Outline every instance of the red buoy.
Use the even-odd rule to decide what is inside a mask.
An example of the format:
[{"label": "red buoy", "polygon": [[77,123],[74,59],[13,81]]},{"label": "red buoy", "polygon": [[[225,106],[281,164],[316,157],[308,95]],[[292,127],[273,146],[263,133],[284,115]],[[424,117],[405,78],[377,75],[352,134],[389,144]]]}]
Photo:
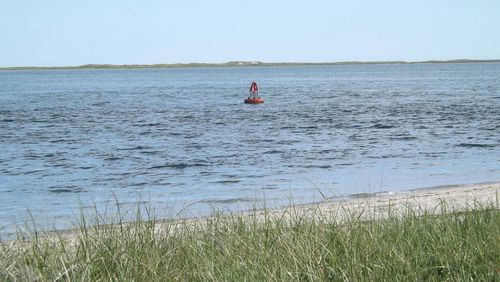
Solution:
[{"label": "red buoy", "polygon": [[248,98],[244,99],[244,103],[249,104],[257,104],[264,103],[264,99],[259,96],[259,89],[257,83],[254,81],[253,81],[250,87],[250,93]]},{"label": "red buoy", "polygon": [[264,99],[260,97],[256,97],[258,98],[248,98],[244,99],[244,103],[249,104],[257,104],[264,103]]}]

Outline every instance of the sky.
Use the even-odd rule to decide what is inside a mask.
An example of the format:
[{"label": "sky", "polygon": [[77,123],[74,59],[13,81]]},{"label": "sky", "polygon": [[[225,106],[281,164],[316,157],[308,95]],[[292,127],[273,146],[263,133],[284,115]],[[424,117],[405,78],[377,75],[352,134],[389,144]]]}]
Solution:
[{"label": "sky", "polygon": [[393,60],[416,61],[436,59],[500,59],[500,1],[496,0],[377,0],[308,0],[254,0],[250,1],[226,0],[186,0],[182,1],[156,0],[129,1],[124,0],[0,0],[0,67],[19,66],[70,66],[88,64],[141,64],[198,62],[219,63],[230,61],[296,62],[379,61]]}]

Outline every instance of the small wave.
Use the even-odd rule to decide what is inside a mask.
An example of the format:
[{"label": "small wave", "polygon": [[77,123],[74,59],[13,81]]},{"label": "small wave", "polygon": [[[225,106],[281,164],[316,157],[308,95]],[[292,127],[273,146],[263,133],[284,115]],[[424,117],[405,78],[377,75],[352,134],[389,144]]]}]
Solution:
[{"label": "small wave", "polygon": [[31,160],[36,160],[40,158],[41,156],[42,155],[34,154],[27,154],[23,157],[26,159]]},{"label": "small wave", "polygon": [[478,129],[480,130],[491,131],[498,130],[496,129],[500,128],[500,126],[494,126],[492,127],[482,127]]},{"label": "small wave", "polygon": [[124,158],[114,156],[110,156],[103,159],[106,161],[109,161],[120,160]]},{"label": "small wave", "polygon": [[176,118],[181,121],[191,120],[195,118],[195,116],[193,115],[183,115],[185,116],[180,116]]},{"label": "small wave", "polygon": [[152,147],[144,146],[134,146],[136,147],[126,148],[119,148],[115,150],[126,150],[124,151],[131,150],[140,150],[149,149]]},{"label": "small wave", "polygon": [[349,135],[348,139],[354,141],[358,141],[363,140],[363,137],[361,135],[357,134],[354,134],[350,136]]},{"label": "small wave", "polygon": [[382,159],[399,158],[404,156],[400,154],[387,154],[385,155],[368,155],[367,158],[372,159]]},{"label": "small wave", "polygon": [[402,136],[400,137],[392,137],[388,138],[391,140],[398,141],[409,141],[418,139],[417,137],[411,136]]},{"label": "small wave", "polygon": [[299,129],[317,129],[320,127],[316,126],[302,126],[304,127],[299,127]]},{"label": "small wave", "polygon": [[329,149],[325,149],[317,151],[318,154],[326,154],[335,153],[336,151],[337,150]]},{"label": "small wave", "polygon": [[83,188],[82,188],[75,186],[52,186],[48,188],[49,190],[49,192],[58,194],[61,193],[79,193],[84,192]]},{"label": "small wave", "polygon": [[277,150],[272,150],[264,152],[264,154],[280,154],[285,153],[285,151]]},{"label": "small wave", "polygon": [[78,140],[72,139],[54,139],[56,140],[51,140],[48,142],[53,143],[73,143],[78,142]]},{"label": "small wave", "polygon": [[51,164],[46,164],[47,167],[56,168],[65,167],[63,168],[68,168],[72,167],[64,163],[49,163]]},{"label": "small wave", "polygon": [[126,171],[128,172],[124,172],[112,173],[112,175],[125,176],[133,175],[137,173]]},{"label": "small wave", "polygon": [[222,180],[218,181],[214,181],[209,183],[220,184],[230,184],[239,183],[242,181],[238,180]]},{"label": "small wave", "polygon": [[135,126],[144,127],[152,127],[161,125],[161,123],[145,123],[143,124],[134,124]]},{"label": "small wave", "polygon": [[162,152],[158,151],[142,151],[141,154],[148,155],[156,155]]},{"label": "small wave", "polygon": [[207,166],[209,165],[198,163],[191,164],[185,163],[179,163],[175,164],[170,164],[158,165],[150,167],[149,169],[159,169],[166,168],[181,169],[185,169],[191,167],[198,167]]},{"label": "small wave", "polygon": [[92,166],[81,166],[76,168],[81,169],[85,170],[93,168]]},{"label": "small wave", "polygon": [[427,152],[423,152],[425,153],[421,153],[419,154],[423,154],[424,157],[430,158],[434,158],[441,157],[447,153],[445,152],[433,152],[429,153]]},{"label": "small wave", "polygon": [[32,171],[27,171],[23,173],[19,173],[18,175],[25,175],[37,173],[45,171],[43,170],[30,170]]},{"label": "small wave", "polygon": [[53,128],[58,126],[55,124],[44,124],[46,125],[42,125],[38,126],[41,128],[45,128],[45,129],[49,128]]},{"label": "small wave", "polygon": [[373,125],[369,128],[382,129],[388,129],[393,128],[396,126],[385,124],[377,124]]},{"label": "small wave", "polygon": [[291,145],[299,142],[301,141],[295,140],[278,140],[280,141],[276,141],[275,143],[281,145]]},{"label": "small wave", "polygon": [[254,201],[253,199],[241,197],[236,197],[238,198],[219,199],[208,199],[200,200],[199,203],[218,204],[228,204],[240,202],[250,202]]},{"label": "small wave", "polygon": [[239,154],[232,154],[228,155],[216,155],[211,158],[217,159],[221,158],[223,159],[237,157],[241,155]]},{"label": "small wave", "polygon": [[111,102],[108,101],[105,101],[101,102],[93,103],[92,106],[102,106],[107,104]]},{"label": "small wave", "polygon": [[307,166],[303,166],[303,168],[307,168],[307,169],[311,168],[315,168],[326,169],[332,168],[332,166],[330,165],[305,165]]},{"label": "small wave", "polygon": [[49,123],[52,121],[48,119],[31,119],[27,121],[30,121],[28,122],[39,123]]},{"label": "small wave", "polygon": [[470,143],[461,143],[455,146],[459,147],[474,148],[492,148],[497,146],[493,144],[488,144]]},{"label": "small wave", "polygon": [[350,166],[355,164],[353,163],[340,163],[335,165],[339,166]]}]

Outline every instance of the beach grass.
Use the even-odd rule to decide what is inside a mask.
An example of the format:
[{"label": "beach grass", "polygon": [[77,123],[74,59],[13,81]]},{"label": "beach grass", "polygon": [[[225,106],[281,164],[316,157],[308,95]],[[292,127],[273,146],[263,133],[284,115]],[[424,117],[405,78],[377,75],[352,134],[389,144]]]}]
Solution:
[{"label": "beach grass", "polygon": [[291,207],[278,213],[265,210],[244,215],[218,211],[211,216],[194,220],[159,221],[151,212],[145,215],[137,208],[137,220],[124,223],[124,217],[117,215],[112,225],[99,215],[81,215],[75,230],[68,233],[51,233],[30,230],[28,234],[18,234],[18,239],[0,243],[0,281],[53,281],[57,280],[104,281],[279,281],[287,280],[299,281],[394,281],[463,281],[467,280],[500,281],[500,212],[495,204],[475,206],[457,210],[447,207],[445,203],[430,212],[409,208],[402,213],[386,213],[381,217],[365,218],[358,211],[343,219],[315,208],[305,213]]}]

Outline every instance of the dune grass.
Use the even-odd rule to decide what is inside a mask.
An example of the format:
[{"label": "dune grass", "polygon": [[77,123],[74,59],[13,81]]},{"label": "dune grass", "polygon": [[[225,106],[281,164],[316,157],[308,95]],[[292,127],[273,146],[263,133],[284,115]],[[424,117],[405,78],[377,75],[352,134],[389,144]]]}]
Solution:
[{"label": "dune grass", "polygon": [[442,206],[439,215],[432,212],[415,212],[410,208],[403,214],[390,214],[382,219],[362,220],[361,214],[353,214],[347,219],[338,220],[335,216],[315,210],[306,214],[289,209],[281,216],[265,211],[260,215],[233,215],[229,213],[217,213],[210,217],[197,220],[156,221],[151,214],[145,221],[141,215],[134,223],[124,223],[122,216],[113,224],[105,224],[100,216],[82,216],[73,234],[31,232],[29,240],[16,240],[0,244],[0,280],[11,281],[19,280],[28,281],[76,280],[85,281],[170,281],[174,280],[191,281],[264,281],[275,280],[314,281],[318,280],[349,281],[374,281],[397,280],[402,281],[440,280],[463,281],[467,280],[500,281],[500,211],[493,205],[465,209],[453,210]]}]

